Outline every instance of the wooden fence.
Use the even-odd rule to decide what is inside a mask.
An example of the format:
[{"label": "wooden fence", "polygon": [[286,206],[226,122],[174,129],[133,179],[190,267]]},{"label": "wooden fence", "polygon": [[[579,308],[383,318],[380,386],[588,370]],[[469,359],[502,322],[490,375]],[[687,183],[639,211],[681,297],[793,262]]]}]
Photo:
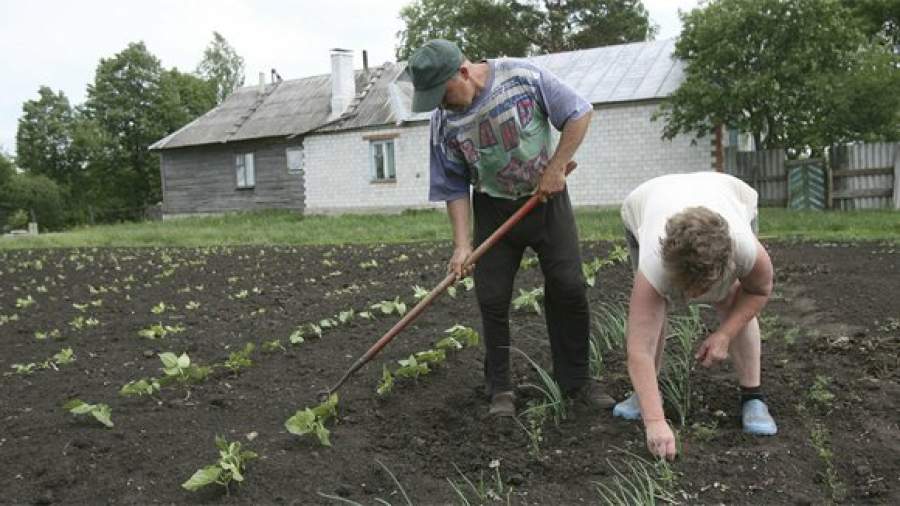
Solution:
[{"label": "wooden fence", "polygon": [[[828,150],[828,159],[825,165],[828,179],[826,200],[828,208],[843,210],[882,208],[900,209],[900,143],[868,143],[839,146]],[[797,162],[787,162],[783,150],[772,150],[756,152],[738,152],[736,147],[727,147],[724,152],[725,172],[736,176],[754,187],[759,194],[760,206],[785,207],[788,201],[788,168]]]}]

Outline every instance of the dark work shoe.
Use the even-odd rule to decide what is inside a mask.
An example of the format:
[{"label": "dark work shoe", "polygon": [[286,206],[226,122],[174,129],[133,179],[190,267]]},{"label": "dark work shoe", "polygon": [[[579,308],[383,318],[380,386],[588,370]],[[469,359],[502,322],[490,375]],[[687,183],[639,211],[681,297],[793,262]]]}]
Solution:
[{"label": "dark work shoe", "polygon": [[602,391],[599,385],[593,380],[589,380],[585,385],[569,392],[567,396],[575,407],[582,407],[598,411],[611,409],[616,403],[612,397]]},{"label": "dark work shoe", "polygon": [[494,394],[491,398],[489,413],[490,416],[499,417],[514,417],[516,413],[515,410],[515,395],[511,390]]}]

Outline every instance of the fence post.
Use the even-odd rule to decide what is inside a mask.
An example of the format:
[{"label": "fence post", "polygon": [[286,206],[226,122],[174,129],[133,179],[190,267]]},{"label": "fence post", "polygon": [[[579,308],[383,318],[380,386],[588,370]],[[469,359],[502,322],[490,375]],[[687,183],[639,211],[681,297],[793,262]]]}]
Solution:
[{"label": "fence post", "polygon": [[894,167],[893,190],[893,199],[894,209],[900,210],[900,143],[896,143],[894,151]]}]

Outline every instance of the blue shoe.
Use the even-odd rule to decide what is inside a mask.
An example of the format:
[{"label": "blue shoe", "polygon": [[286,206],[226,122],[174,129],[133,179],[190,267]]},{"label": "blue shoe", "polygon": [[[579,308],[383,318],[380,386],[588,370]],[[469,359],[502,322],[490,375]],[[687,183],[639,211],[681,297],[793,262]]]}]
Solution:
[{"label": "blue shoe", "polygon": [[633,392],[628,398],[616,404],[613,410],[613,414],[614,416],[623,418],[627,420],[637,420],[641,419],[641,414],[638,396]]},{"label": "blue shoe", "polygon": [[744,403],[742,409],[742,417],[743,431],[747,434],[768,436],[775,435],[777,431],[776,423],[770,414],[766,405],[762,400],[754,399]]}]

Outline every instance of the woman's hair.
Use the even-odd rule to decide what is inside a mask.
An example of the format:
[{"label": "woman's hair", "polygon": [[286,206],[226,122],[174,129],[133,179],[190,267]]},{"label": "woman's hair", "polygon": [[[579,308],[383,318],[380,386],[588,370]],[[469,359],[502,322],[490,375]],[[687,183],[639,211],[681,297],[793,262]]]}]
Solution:
[{"label": "woman's hair", "polygon": [[669,218],[665,227],[665,237],[660,240],[662,261],[674,287],[682,290],[695,289],[707,289],[733,268],[733,242],[730,236],[728,223],[721,215],[704,207],[690,207]]}]

